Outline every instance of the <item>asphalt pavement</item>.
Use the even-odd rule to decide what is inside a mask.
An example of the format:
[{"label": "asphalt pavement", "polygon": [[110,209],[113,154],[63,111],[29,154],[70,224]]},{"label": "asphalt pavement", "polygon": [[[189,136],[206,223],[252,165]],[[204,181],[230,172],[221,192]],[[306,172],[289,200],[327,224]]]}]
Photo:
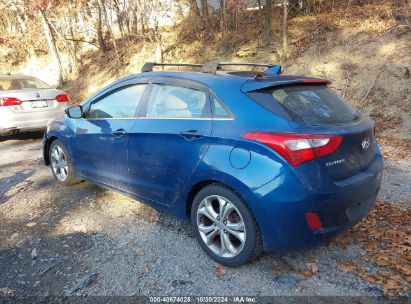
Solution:
[{"label": "asphalt pavement", "polygon": [[0,136],[0,167],[2,167],[19,164],[28,161],[40,159],[42,158],[42,142],[43,132],[29,132],[27,133],[22,133],[13,135],[5,136]]},{"label": "asphalt pavement", "polygon": [[[389,223],[386,218],[366,219],[360,227],[355,226],[347,237],[353,240],[348,243],[346,238],[338,238],[331,243],[311,249],[288,253],[265,254],[252,262],[236,269],[219,266],[201,250],[193,236],[188,222],[178,220],[137,201],[86,182],[69,187],[62,186],[57,183],[49,167],[44,166],[41,159],[41,133],[17,135],[0,139],[0,303],[2,297],[41,296],[39,297],[73,295],[85,297],[92,296],[220,296],[232,295],[291,296],[341,296],[384,297],[386,286],[366,280],[369,274],[385,274],[390,271],[364,256],[365,250],[372,240],[360,229],[368,229],[368,224],[374,221],[384,229]],[[395,147],[383,146],[384,152],[393,158],[386,159],[384,176],[378,200],[380,204],[392,204],[393,208],[407,208],[411,206],[410,186],[411,174],[410,157],[396,160]],[[353,269],[364,269],[361,278]],[[398,234],[405,231],[399,226]],[[386,242],[378,239],[378,243]]]}]

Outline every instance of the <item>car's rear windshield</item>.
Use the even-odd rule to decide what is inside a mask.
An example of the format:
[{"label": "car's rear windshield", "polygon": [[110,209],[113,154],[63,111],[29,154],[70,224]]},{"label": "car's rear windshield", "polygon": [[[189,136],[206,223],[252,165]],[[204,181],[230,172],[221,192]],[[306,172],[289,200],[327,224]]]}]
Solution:
[{"label": "car's rear windshield", "polygon": [[275,111],[277,104],[284,109],[292,120],[299,123],[309,125],[340,124],[350,123],[356,120],[358,117],[357,111],[347,102],[330,88],[325,85],[295,85],[277,88],[272,88],[261,90],[246,94],[258,103],[270,110]]},{"label": "car's rear windshield", "polygon": [[34,78],[0,78],[0,91],[12,90],[33,89],[48,89],[51,87],[50,86],[38,79]]}]

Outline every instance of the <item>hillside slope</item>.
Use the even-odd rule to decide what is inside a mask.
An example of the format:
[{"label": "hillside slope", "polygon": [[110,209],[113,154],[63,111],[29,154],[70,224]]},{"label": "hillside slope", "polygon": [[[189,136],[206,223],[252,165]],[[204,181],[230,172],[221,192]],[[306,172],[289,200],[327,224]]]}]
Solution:
[{"label": "hillside slope", "polygon": [[[151,39],[128,40],[118,41],[118,57],[112,47],[104,56],[96,51],[89,51],[82,59],[82,67],[78,76],[72,76],[64,87],[69,93],[74,103],[79,102],[105,85],[124,76],[139,72],[144,62],[164,60],[166,62],[202,62],[210,60],[233,61],[276,62],[282,64],[284,73],[294,73],[325,77],[332,81],[332,87],[363,112],[369,114],[376,120],[378,135],[392,139],[404,139],[411,143],[411,76],[411,32],[408,11],[397,11],[394,19],[390,5],[373,5],[354,6],[349,10],[307,16],[303,15],[292,18],[289,25],[291,57],[285,61],[281,55],[281,37],[278,29],[273,44],[270,48],[262,46],[257,29],[257,18],[247,18],[243,24],[242,36],[236,33],[191,32],[190,25],[184,22],[176,27],[162,28],[161,47]],[[19,68],[23,72],[37,75],[51,75],[48,57],[38,58]]]}]

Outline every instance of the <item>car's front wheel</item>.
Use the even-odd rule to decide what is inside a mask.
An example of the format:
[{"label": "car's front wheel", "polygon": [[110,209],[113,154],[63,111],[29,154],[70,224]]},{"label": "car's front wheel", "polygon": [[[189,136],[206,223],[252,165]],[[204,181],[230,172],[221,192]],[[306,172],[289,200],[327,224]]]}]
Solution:
[{"label": "car's front wheel", "polygon": [[257,257],[262,251],[262,242],[259,228],[253,215],[246,204],[241,197],[230,189],[224,186],[216,184],[212,184],[202,189],[196,196],[193,202],[191,213],[191,220],[194,233],[200,245],[210,257],[221,264],[234,267],[241,265]]},{"label": "car's front wheel", "polygon": [[53,174],[57,180],[61,183],[65,185],[72,185],[77,183],[81,181],[74,175],[74,170],[72,162],[68,152],[64,145],[58,140],[54,140],[50,146],[49,155],[50,163],[52,170]]}]

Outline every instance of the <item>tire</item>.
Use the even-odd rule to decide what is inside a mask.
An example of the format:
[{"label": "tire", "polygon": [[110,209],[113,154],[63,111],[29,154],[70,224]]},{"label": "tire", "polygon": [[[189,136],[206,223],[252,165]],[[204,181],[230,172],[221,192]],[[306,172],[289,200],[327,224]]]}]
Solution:
[{"label": "tire", "polygon": [[76,184],[82,181],[74,176],[74,169],[73,164],[67,149],[59,140],[55,140],[50,144],[49,155],[49,159],[52,172],[57,181],[62,184],[68,186]]},{"label": "tire", "polygon": [[236,193],[227,187],[219,184],[212,184],[204,188],[198,192],[194,199],[191,210],[191,221],[194,235],[202,248],[213,260],[223,265],[234,267],[247,263],[260,255],[262,251],[262,240],[259,228],[255,218],[242,198]]}]

